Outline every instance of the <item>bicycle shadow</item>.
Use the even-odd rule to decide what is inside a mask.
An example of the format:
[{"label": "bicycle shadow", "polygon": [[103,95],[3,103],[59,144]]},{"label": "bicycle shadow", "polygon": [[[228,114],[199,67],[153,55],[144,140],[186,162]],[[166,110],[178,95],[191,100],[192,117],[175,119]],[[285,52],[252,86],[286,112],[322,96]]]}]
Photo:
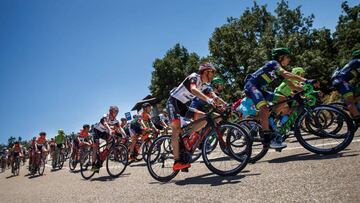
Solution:
[{"label": "bicycle shadow", "polygon": [[61,168],[57,168],[53,169],[53,167],[50,171],[50,172],[54,172],[62,170],[62,168],[60,169]]},{"label": "bicycle shadow", "polygon": [[6,178],[6,179],[10,179],[11,178],[16,177],[16,175],[12,175],[14,174],[11,175],[7,177]]},{"label": "bicycle shadow", "polygon": [[[140,163],[136,164],[130,163],[129,167],[143,167],[148,165],[145,163]],[[135,161],[135,163],[136,163],[136,162]]]},{"label": "bicycle shadow", "polygon": [[118,177],[104,176],[99,177],[95,178],[93,178],[90,180],[91,182],[94,181],[99,181],[104,182],[113,181],[117,179],[125,176],[126,177],[130,175],[132,173],[125,173],[127,174],[122,174]]},{"label": "bicycle shadow", "polygon": [[242,179],[248,176],[254,176],[261,175],[260,173],[252,174],[240,175],[224,177],[211,173],[206,173],[208,174],[205,174],[193,177],[187,178],[186,179],[175,182],[176,185],[182,186],[191,184],[196,185],[203,185],[218,186],[226,184],[236,184],[241,182],[241,178]]},{"label": "bicycle shadow", "polygon": [[338,158],[351,157],[357,156],[360,154],[358,153],[353,153],[353,151],[348,151],[344,152],[341,152],[336,154],[330,155],[324,155],[314,154],[307,152],[308,153],[303,153],[277,158],[267,161],[269,163],[284,163],[294,161],[302,161],[319,160],[334,159]]},{"label": "bicycle shadow", "polygon": [[45,174],[42,175],[38,174],[36,175],[27,175],[29,176],[28,179],[32,179],[37,178],[41,176],[45,176]]}]

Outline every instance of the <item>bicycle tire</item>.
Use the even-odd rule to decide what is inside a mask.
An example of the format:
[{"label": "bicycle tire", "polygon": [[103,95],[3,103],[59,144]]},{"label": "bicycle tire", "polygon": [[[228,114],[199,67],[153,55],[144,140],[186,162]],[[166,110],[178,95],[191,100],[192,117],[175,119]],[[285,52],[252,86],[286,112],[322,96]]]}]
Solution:
[{"label": "bicycle tire", "polygon": [[[122,144],[118,144],[114,146],[113,146],[106,159],[106,169],[108,173],[111,177],[119,177],[125,170],[128,164],[128,150],[126,146]],[[109,165],[110,161],[112,161],[115,163],[117,162],[123,166],[119,172],[114,172],[111,170],[110,169]],[[114,160],[111,160],[112,159]]]},{"label": "bicycle tire", "polygon": [[[162,182],[168,182],[174,178],[180,172],[178,171],[173,171],[172,169],[172,164],[166,164],[171,166],[171,167],[167,166],[165,166],[165,162],[167,159],[171,159],[172,153],[171,140],[171,136],[169,135],[163,135],[163,136],[156,138],[150,147],[148,152],[147,167],[150,174],[155,180]],[[165,168],[167,168],[169,172],[168,171],[169,175],[160,176],[158,173],[154,171],[153,167],[156,163],[160,163],[160,167]]]},{"label": "bicycle tire", "polygon": [[[303,111],[298,117],[295,123],[294,132],[295,132],[295,136],[299,143],[306,149],[314,153],[327,155],[331,154],[335,154],[341,151],[347,147],[351,142],[354,136],[355,130],[354,124],[349,116],[341,110],[335,107],[328,105],[319,105],[312,108],[314,112],[323,110],[327,111],[331,111],[339,116],[341,116],[343,121],[346,125],[348,130],[345,134],[345,136],[338,137],[338,139],[342,138],[345,140],[334,147],[327,149],[321,149],[314,145],[308,143],[304,137],[300,130],[300,125],[303,120],[307,117],[311,116],[307,111]],[[314,134],[320,138],[326,139],[332,139],[330,138],[336,139],[336,136],[322,130]]]},{"label": "bicycle tire", "polygon": [[[226,123],[220,126],[220,130],[226,140],[230,135],[226,133],[234,133],[236,129],[236,131],[242,132],[244,137],[245,143],[245,148],[243,152],[243,156],[241,157],[232,150],[227,142],[223,142],[217,141],[219,142],[217,146],[221,148],[220,149],[226,156],[220,159],[217,154],[214,159],[209,158],[210,155],[219,151],[215,149],[210,153],[207,152],[206,145],[203,145],[202,153],[204,162],[208,169],[214,173],[221,176],[232,176],[237,174],[241,172],[246,166],[248,162],[251,155],[251,144],[252,146],[251,138],[240,128],[236,125],[231,123]],[[223,166],[226,159],[231,161],[231,165],[235,168],[227,169],[221,169],[213,164],[217,161],[221,161]],[[206,143],[210,136],[208,136],[204,142]],[[225,144],[226,146],[222,146]]]},{"label": "bicycle tire", "polygon": [[91,158],[92,156],[90,151],[86,153],[80,163],[80,172],[82,177],[87,180],[94,176],[95,172],[90,170],[90,173],[89,174],[85,174],[85,171],[86,173],[89,169],[90,164],[91,166]]}]

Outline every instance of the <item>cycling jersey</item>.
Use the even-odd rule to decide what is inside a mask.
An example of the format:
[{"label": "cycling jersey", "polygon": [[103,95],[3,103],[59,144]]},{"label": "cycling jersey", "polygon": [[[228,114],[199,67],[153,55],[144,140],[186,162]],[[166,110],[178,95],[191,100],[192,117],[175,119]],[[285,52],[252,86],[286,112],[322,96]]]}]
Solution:
[{"label": "cycling jersey", "polygon": [[110,128],[114,128],[115,126],[119,126],[119,122],[115,117],[113,120],[111,119],[109,114],[105,114],[100,120],[100,122],[94,125],[94,128],[101,132],[111,133],[109,132],[108,131],[108,130],[105,125],[105,121],[110,127]]},{"label": "cycling jersey", "polygon": [[89,141],[90,137],[90,133],[88,132],[83,131],[85,130],[81,130],[78,137],[80,141],[81,142],[85,142]]},{"label": "cycling jersey", "polygon": [[241,112],[242,115],[245,119],[248,116],[255,116],[257,112],[254,103],[251,98],[247,97],[246,97],[242,99],[241,103],[236,110],[236,111]]},{"label": "cycling jersey", "polygon": [[332,79],[332,85],[337,88],[337,90],[341,93],[344,98],[355,95],[357,94],[360,75],[360,59],[353,59],[346,65],[340,70],[335,71],[331,79]]},{"label": "cycling jersey", "polygon": [[359,78],[360,74],[360,59],[353,59],[340,70],[335,73],[332,77],[334,79],[338,79],[342,81],[345,81],[351,84],[355,84],[356,80]]},{"label": "cycling jersey", "polygon": [[254,74],[248,75],[245,79],[245,85],[244,87],[246,96],[250,97],[253,101],[258,109],[265,105],[267,105],[267,101],[272,102],[276,102],[279,97],[279,95],[272,92],[266,91],[266,87],[275,80],[285,80],[279,73],[283,70],[280,65],[277,61],[270,61],[258,70],[253,73]]},{"label": "cycling jersey", "polygon": [[63,144],[65,140],[65,136],[61,134],[59,134],[55,136],[55,143],[58,145]]},{"label": "cycling jersey", "polygon": [[152,123],[151,118],[151,116],[147,113],[144,111],[143,113],[142,111],[141,118],[143,121],[146,127],[149,128],[151,127],[151,121]]},{"label": "cycling jersey", "polygon": [[[293,90],[292,90],[286,82],[282,82],[275,90],[275,93],[281,94],[287,97],[289,97],[291,94]],[[299,84],[298,83],[298,81],[290,81],[295,85]]]},{"label": "cycling jersey", "polygon": [[191,89],[190,89],[193,84],[200,88],[201,87],[203,83],[201,82],[200,75],[196,73],[193,73],[187,77],[175,90],[171,92],[170,96],[180,101],[184,104],[192,100],[192,99],[196,97],[191,93]]},{"label": "cycling jersey", "polygon": [[39,136],[36,140],[37,145],[42,145],[46,144],[46,137]]},{"label": "cycling jersey", "polygon": [[276,80],[280,80],[282,81],[284,79],[279,73],[282,69],[280,64],[276,61],[272,60],[274,61],[270,61],[267,63],[262,67],[250,75],[250,77],[247,77],[245,82],[250,82],[255,86],[260,89],[262,89],[271,83]]}]

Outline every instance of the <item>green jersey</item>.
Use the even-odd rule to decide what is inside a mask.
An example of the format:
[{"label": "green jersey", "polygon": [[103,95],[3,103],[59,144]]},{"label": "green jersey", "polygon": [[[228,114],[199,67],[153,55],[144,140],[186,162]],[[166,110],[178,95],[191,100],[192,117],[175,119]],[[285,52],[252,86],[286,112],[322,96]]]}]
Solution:
[{"label": "green jersey", "polygon": [[65,140],[65,136],[61,134],[59,134],[55,136],[55,143],[58,144],[63,144]]},{"label": "green jersey", "polygon": [[[288,85],[286,82],[282,82],[275,90],[275,93],[285,95],[283,96],[289,97],[291,95],[292,91],[292,90]],[[292,83],[296,85],[297,84],[299,83],[296,81],[291,81]]]}]

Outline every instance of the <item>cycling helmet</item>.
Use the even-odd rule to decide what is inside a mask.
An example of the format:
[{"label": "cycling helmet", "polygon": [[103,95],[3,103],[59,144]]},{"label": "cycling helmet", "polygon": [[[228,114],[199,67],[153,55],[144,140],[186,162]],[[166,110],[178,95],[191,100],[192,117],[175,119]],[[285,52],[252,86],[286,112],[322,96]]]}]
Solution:
[{"label": "cycling helmet", "polygon": [[42,136],[46,136],[46,132],[40,132],[39,135]]},{"label": "cycling helmet", "polygon": [[84,124],[83,127],[83,129],[88,128],[90,128],[90,125],[88,124]]},{"label": "cycling helmet", "polygon": [[211,82],[212,86],[213,85],[217,84],[224,85],[224,80],[223,79],[219,77],[215,77]]},{"label": "cycling helmet", "polygon": [[126,118],[122,118],[119,120],[123,121],[127,121],[127,119]]},{"label": "cycling helmet", "polygon": [[208,69],[212,69],[212,70],[216,71],[216,69],[212,63],[206,62],[201,64],[200,64],[199,68],[199,72],[202,72]]},{"label": "cycling helmet", "polygon": [[58,132],[58,134],[64,134],[64,130],[63,129],[59,129]]},{"label": "cycling helmet", "polygon": [[360,50],[356,50],[352,52],[352,54],[353,58],[360,58]]},{"label": "cycling helmet", "polygon": [[110,111],[115,111],[117,114],[119,112],[119,108],[116,106],[110,106],[110,110],[109,108]]},{"label": "cycling helmet", "polygon": [[296,67],[292,69],[292,73],[296,75],[304,74],[305,72],[305,70],[301,67]]},{"label": "cycling helmet", "polygon": [[277,59],[279,57],[283,55],[290,55],[290,50],[288,48],[284,47],[279,47],[281,48],[274,48],[272,51],[272,55],[273,59]]},{"label": "cycling helmet", "polygon": [[144,110],[147,106],[148,107],[152,105],[149,103],[146,103],[142,104],[142,106]]}]

